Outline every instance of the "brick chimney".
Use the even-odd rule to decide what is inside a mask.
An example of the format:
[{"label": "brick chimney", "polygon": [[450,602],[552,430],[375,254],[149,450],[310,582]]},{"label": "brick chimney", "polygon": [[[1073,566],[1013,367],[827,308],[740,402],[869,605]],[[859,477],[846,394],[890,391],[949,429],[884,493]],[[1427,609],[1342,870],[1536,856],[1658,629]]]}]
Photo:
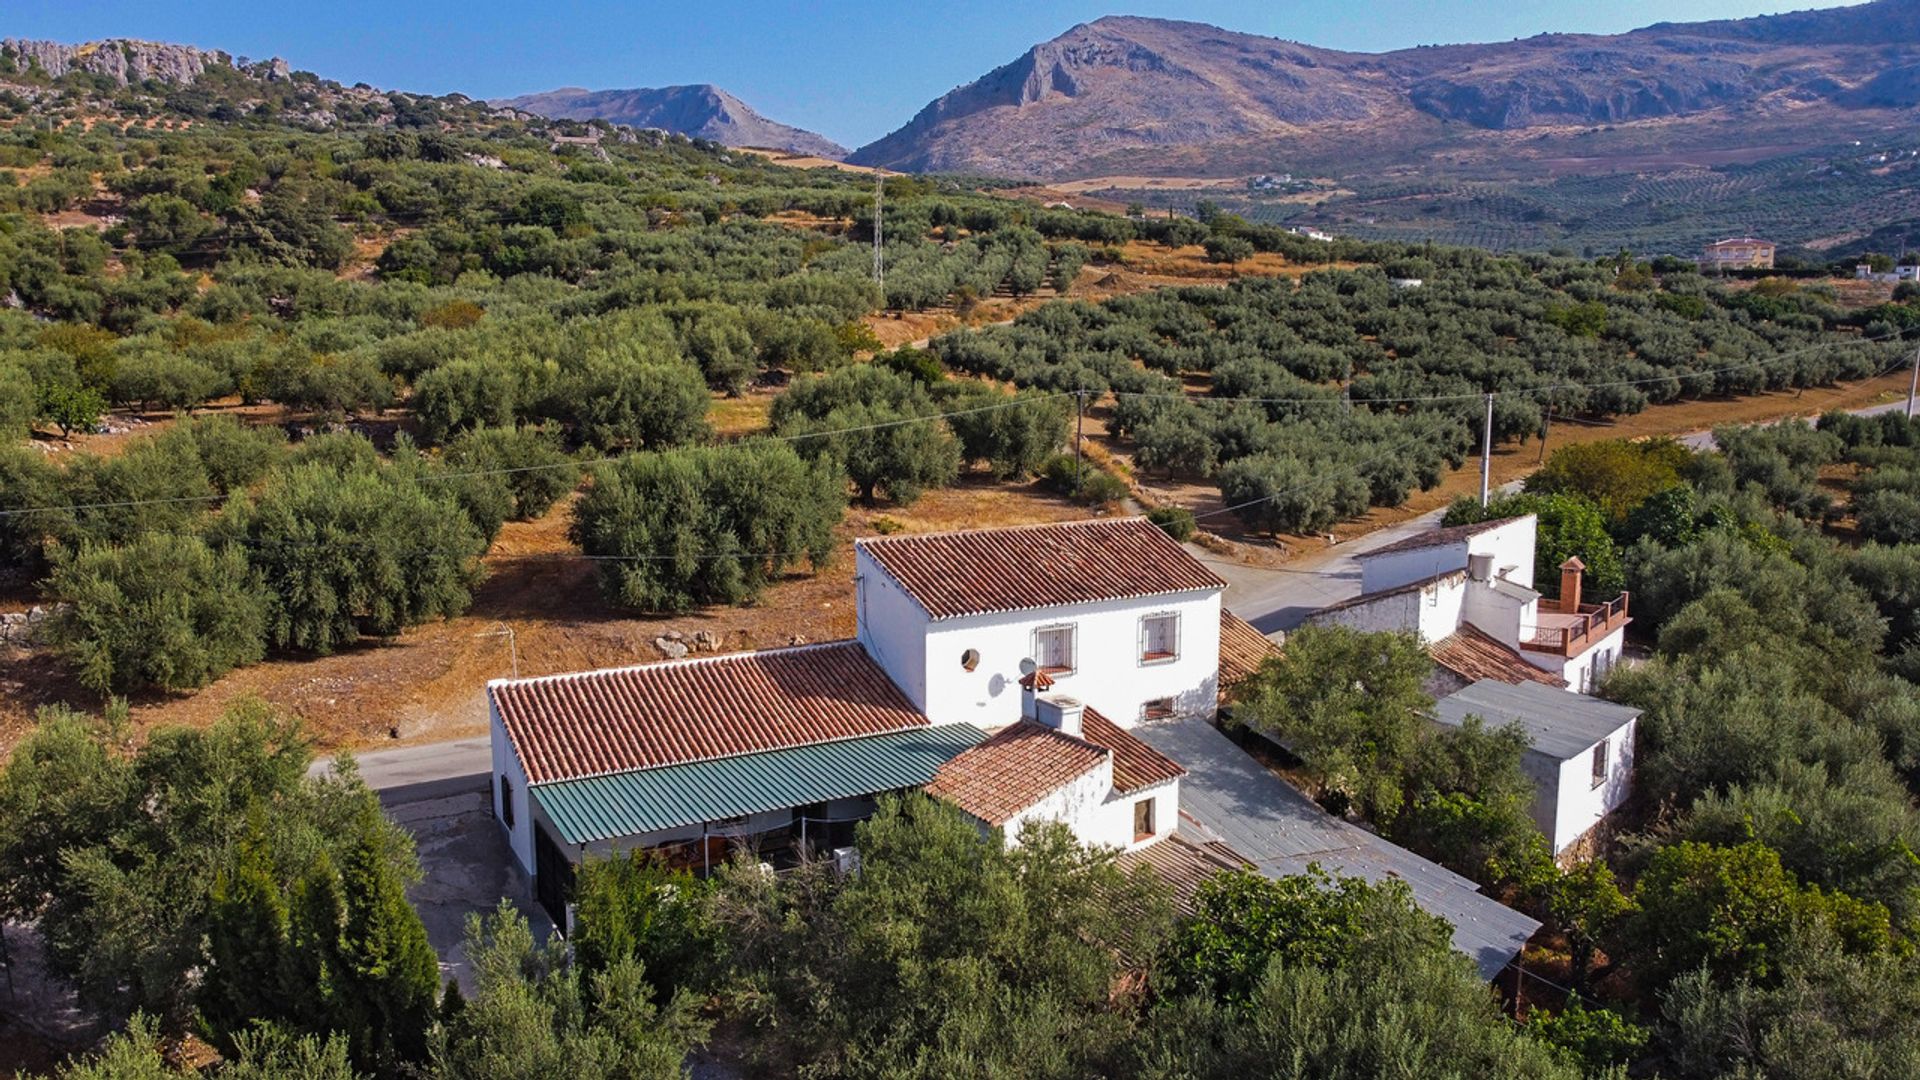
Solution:
[{"label": "brick chimney", "polygon": [[1560,611],[1566,614],[1578,614],[1581,602],[1581,595],[1584,564],[1577,556],[1571,556],[1560,566],[1561,578],[1559,599]]}]

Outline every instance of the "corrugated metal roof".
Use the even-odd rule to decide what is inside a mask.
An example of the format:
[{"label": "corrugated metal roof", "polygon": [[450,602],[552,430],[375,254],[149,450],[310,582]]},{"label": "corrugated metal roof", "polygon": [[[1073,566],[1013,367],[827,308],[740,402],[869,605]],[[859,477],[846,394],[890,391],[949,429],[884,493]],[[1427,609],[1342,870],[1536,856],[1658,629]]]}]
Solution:
[{"label": "corrugated metal roof", "polygon": [[985,739],[985,733],[970,724],[945,724],[914,730],[840,740],[705,761],[534,785],[531,793],[567,842],[577,844],[668,829],[704,822],[922,786],[930,780],[942,764]]},{"label": "corrugated metal roof", "polygon": [[1531,682],[1515,685],[1489,678],[1480,680],[1435,703],[1435,719],[1451,726],[1460,726],[1468,715],[1481,717],[1490,728],[1518,722],[1531,738],[1534,751],[1563,762],[1583,753],[1640,715],[1637,709]]},{"label": "corrugated metal roof", "polygon": [[727,757],[819,742],[925,727],[928,722],[856,641],[839,642],[491,683],[487,688],[530,783],[535,784]]},{"label": "corrugated metal roof", "polygon": [[[1139,725],[1133,731],[1167,755],[1187,763],[1192,772],[1182,786],[1182,832],[1192,842],[1222,841],[1269,878],[1300,874],[1314,864],[1331,873],[1378,881],[1389,877],[1407,882],[1420,908],[1445,919],[1454,927],[1453,946],[1473,959],[1485,977],[1491,980],[1514,958],[1541,924],[1481,893],[1474,882],[1330,814],[1267,769],[1204,720],[1189,718]],[[1535,687],[1570,699],[1572,694]]]},{"label": "corrugated metal roof", "polygon": [[1223,588],[1226,583],[1146,518],[1108,519],[860,540],[855,542],[935,619]]}]

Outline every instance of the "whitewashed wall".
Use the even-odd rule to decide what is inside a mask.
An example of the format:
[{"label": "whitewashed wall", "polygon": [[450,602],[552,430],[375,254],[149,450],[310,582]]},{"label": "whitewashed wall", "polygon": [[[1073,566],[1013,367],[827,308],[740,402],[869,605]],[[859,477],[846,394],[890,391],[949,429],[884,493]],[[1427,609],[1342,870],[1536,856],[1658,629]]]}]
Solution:
[{"label": "whitewashed wall", "polygon": [[[926,713],[934,723],[969,722],[990,729],[1021,719],[1019,661],[1033,655],[1033,633],[1041,628],[1071,624],[1076,628],[1076,671],[1054,676],[1054,692],[1074,697],[1122,727],[1136,723],[1145,702],[1170,697],[1182,713],[1210,716],[1217,705],[1220,592],[1211,591],[943,620],[927,623],[925,654]],[[1143,662],[1140,651],[1141,619],[1170,612],[1179,616],[1178,655],[1170,660]],[[970,648],[980,653],[980,663],[972,673],[965,670],[961,658]]]},{"label": "whitewashed wall", "polygon": [[1470,582],[1462,610],[1464,619],[1496,640],[1514,647],[1533,631],[1536,620],[1538,596],[1529,589],[1522,589],[1512,583]]},{"label": "whitewashed wall", "polygon": [[1526,754],[1526,771],[1535,779],[1538,790],[1532,808],[1534,819],[1557,855],[1575,843],[1608,814],[1623,804],[1631,794],[1637,722],[1631,722],[1608,736],[1607,780],[1597,788],[1591,784],[1592,747],[1562,762],[1537,753]]},{"label": "whitewashed wall", "polygon": [[[1568,689],[1574,692],[1592,693],[1601,676],[1618,664],[1623,653],[1625,629],[1623,625],[1578,656],[1559,663],[1557,658],[1547,658],[1556,662],[1558,671],[1567,681]],[[1530,659],[1542,654],[1533,654]]]},{"label": "whitewashed wall", "polygon": [[1466,567],[1466,546],[1463,541],[1451,544],[1428,546],[1402,552],[1383,554],[1362,553],[1356,557],[1362,571],[1362,593],[1366,594],[1395,588]]},{"label": "whitewashed wall", "polygon": [[[533,826],[535,811],[525,773],[513,749],[490,692],[488,698],[492,771],[489,777],[490,800],[496,820],[506,832],[511,851],[520,867],[530,879],[534,872]],[[514,805],[514,824],[508,828],[501,802],[500,778],[504,775],[509,779]]]},{"label": "whitewashed wall", "polygon": [[1475,554],[1492,554],[1496,573],[1505,569],[1509,580],[1530,588],[1534,581],[1534,563],[1537,517],[1526,515],[1511,522],[1460,541],[1383,554],[1363,552],[1355,556],[1362,570],[1362,593],[1369,593],[1394,588],[1468,566],[1469,556]]},{"label": "whitewashed wall", "polygon": [[[968,722],[990,730],[1021,719],[1019,662],[1032,656],[1035,630],[1069,623],[1076,627],[1076,671],[1056,676],[1055,691],[1077,698],[1122,727],[1134,724],[1146,702],[1171,697],[1182,712],[1210,716],[1217,702],[1221,589],[1207,589],[1135,599],[934,620],[874,560],[860,550],[856,570],[859,640],[913,703],[935,723]],[[1143,662],[1140,653],[1141,618],[1166,613],[1179,615],[1178,656],[1171,660]],[[962,666],[967,650],[978,650],[979,662],[971,673]]]},{"label": "whitewashed wall", "polygon": [[1057,821],[1067,825],[1082,844],[1101,844],[1102,805],[1112,790],[1112,773],[1110,760],[1041,799],[1005,822],[1002,828],[1007,846],[1017,846],[1022,827],[1029,822]]},{"label": "whitewashed wall", "polygon": [[1496,577],[1503,573],[1507,580],[1530,588],[1535,585],[1535,570],[1537,519],[1536,515],[1526,515],[1511,522],[1469,538],[1466,544],[1467,555],[1492,554]]},{"label": "whitewashed wall", "polygon": [[[1102,806],[1098,822],[1093,831],[1098,843],[1128,851],[1146,847],[1177,831],[1180,781],[1176,779],[1153,787],[1127,794],[1112,793]],[[1146,840],[1135,842],[1133,830],[1134,806],[1147,798],[1154,802],[1154,834]]]},{"label": "whitewashed wall", "polygon": [[1424,642],[1432,643],[1453,634],[1460,624],[1467,591],[1467,578],[1463,572],[1439,579],[1417,590],[1398,592],[1315,614],[1311,621],[1341,625],[1364,631],[1417,631]]},{"label": "whitewashed wall", "polygon": [[929,713],[928,700],[926,637],[929,618],[925,610],[861,547],[856,544],[856,612],[858,641],[918,710]]}]

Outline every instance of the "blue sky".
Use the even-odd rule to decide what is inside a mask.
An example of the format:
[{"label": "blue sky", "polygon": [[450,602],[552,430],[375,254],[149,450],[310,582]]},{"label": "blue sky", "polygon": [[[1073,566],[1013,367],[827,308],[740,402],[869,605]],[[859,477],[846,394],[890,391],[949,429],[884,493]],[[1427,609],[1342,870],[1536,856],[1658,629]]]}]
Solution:
[{"label": "blue sky", "polygon": [[1115,13],[1182,18],[1334,48],[1380,51],[1422,44],[1502,40],[1546,31],[1617,32],[1659,21],[1733,17],[1840,4],[1830,0],[1773,3],[1762,0],[1535,0],[1527,3],[1448,0],[1203,0],[1187,3],[972,0],[861,0],[838,3],[708,0],[702,3],[528,2],[524,0],[326,0],[291,4],[272,0],[9,0],[0,10],[0,36],[79,41],[115,35],[182,42],[256,58],[277,55],[329,78],[403,90],[497,97],[569,85],[603,88],[710,82],[726,87],[771,118],[820,132],[852,147],[872,140],[905,122],[925,103],[1080,22]]}]

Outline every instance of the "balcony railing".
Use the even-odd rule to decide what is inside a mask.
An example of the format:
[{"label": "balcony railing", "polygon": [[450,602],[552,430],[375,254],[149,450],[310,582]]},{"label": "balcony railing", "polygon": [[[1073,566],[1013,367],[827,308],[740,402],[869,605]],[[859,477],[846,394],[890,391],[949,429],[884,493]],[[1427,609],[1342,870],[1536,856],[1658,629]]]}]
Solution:
[{"label": "balcony railing", "polygon": [[1581,605],[1578,614],[1570,616],[1561,613],[1541,612],[1541,620],[1554,619],[1557,625],[1537,627],[1533,635],[1522,642],[1522,647],[1529,650],[1551,653],[1568,658],[1577,656],[1593,644],[1629,622],[1629,593],[1624,592],[1611,601],[1596,605]]}]

